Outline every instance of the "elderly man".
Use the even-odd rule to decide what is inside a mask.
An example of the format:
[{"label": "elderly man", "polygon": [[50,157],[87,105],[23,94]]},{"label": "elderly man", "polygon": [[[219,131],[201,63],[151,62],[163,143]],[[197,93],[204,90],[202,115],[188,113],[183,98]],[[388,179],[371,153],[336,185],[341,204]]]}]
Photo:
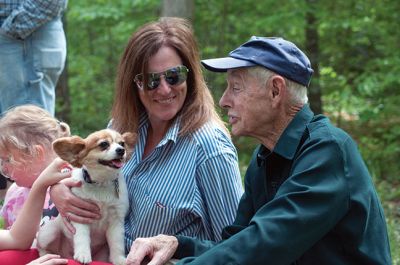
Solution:
[{"label": "elderly man", "polygon": [[307,103],[307,90],[313,71],[307,56],[292,43],[281,38],[252,37],[251,39],[230,53],[229,57],[201,61],[208,70],[227,73],[227,87],[220,101],[220,106],[227,110],[233,135],[254,137],[262,143],[255,151],[245,177],[245,192],[241,200],[234,223],[223,230],[221,242],[202,241],[182,236],[161,235],[151,238],[140,238],[135,241],[128,257],[128,264],[139,264],[146,257],[152,261],[148,264],[162,264],[172,257],[181,259],[177,264],[238,264],[242,265],[289,264],[392,264],[384,214],[370,176],[355,143],[348,134],[332,125],[326,117],[313,114]]}]

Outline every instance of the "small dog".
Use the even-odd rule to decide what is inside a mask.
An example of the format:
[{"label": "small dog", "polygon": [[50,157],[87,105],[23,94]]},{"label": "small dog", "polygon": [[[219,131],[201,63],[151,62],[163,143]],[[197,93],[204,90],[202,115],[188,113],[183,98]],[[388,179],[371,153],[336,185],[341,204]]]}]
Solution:
[{"label": "small dog", "polygon": [[65,227],[60,215],[40,228],[37,240],[37,246],[41,256],[50,253],[58,254],[66,258],[72,258],[82,263],[87,264],[94,260],[111,262],[118,265],[125,264],[126,260],[124,253],[124,219],[129,205],[127,190],[121,169],[127,156],[125,145],[131,150],[136,142],[137,135],[132,133],[126,133],[122,135],[112,129],[106,129],[90,134],[85,140],[77,136],[59,138],[53,142],[53,149],[62,159],[70,163],[74,167],[71,178],[82,181],[82,186],[71,188],[72,192],[79,197],[97,202],[101,210],[101,219],[89,224],[72,223],[77,232],[73,235]]}]

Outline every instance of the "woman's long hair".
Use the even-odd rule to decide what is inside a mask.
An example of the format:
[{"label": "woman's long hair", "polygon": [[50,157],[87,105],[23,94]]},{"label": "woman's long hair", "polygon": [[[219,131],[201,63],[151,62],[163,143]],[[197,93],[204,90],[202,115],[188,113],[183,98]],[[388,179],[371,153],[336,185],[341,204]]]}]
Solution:
[{"label": "woman's long hair", "polygon": [[218,123],[227,131],[225,126],[215,110],[214,101],[203,77],[197,45],[192,28],[187,20],[179,18],[163,17],[160,20],[146,24],[136,31],[130,39],[120,61],[117,74],[114,101],[111,113],[112,123],[112,127],[122,133],[128,131],[137,133],[140,114],[144,112],[145,108],[140,101],[139,97],[138,88],[134,82],[134,78],[137,74],[142,73],[146,74],[149,59],[163,46],[171,47],[177,52],[183,63],[189,70],[187,81],[187,95],[183,106],[180,111],[181,119],[180,135],[185,135],[194,132],[208,121],[212,120]]}]

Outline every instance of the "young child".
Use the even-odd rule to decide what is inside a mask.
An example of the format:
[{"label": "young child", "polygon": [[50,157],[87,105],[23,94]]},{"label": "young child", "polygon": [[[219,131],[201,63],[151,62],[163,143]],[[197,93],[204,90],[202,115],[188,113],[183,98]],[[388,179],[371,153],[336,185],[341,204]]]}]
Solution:
[{"label": "young child", "polygon": [[[10,230],[0,230],[0,250],[7,249],[29,249],[35,237],[39,224],[44,201],[46,196],[46,192],[48,187],[67,177],[70,177],[71,173],[69,172],[60,172],[68,164],[59,158],[56,158],[40,175],[33,184],[26,201],[17,219],[12,226]],[[68,260],[59,258],[59,255],[54,255],[49,254],[33,261],[28,265],[45,264],[67,264]],[[17,257],[20,264],[24,264],[33,259],[29,258],[38,255],[33,251],[28,252],[24,255]],[[0,255],[8,258],[9,261],[16,262],[16,259],[12,258],[13,250],[8,253],[4,250]],[[52,263],[44,263],[47,261]]]},{"label": "young child", "polygon": [[[5,228],[9,229],[15,221],[25,202],[35,181],[43,170],[57,157],[52,148],[52,142],[57,138],[70,135],[70,131],[69,126],[65,123],[60,122],[43,109],[33,105],[22,105],[14,108],[8,111],[0,120],[0,143],[1,173],[15,182],[9,188],[6,194],[3,206],[0,212],[0,216],[4,218]],[[49,197],[47,194],[43,208],[43,218],[41,224],[50,219],[58,214],[53,204],[49,202]]]},{"label": "young child", "polygon": [[[48,187],[69,176],[70,172],[61,173],[62,169],[69,165],[57,157],[52,149],[52,142],[57,138],[70,135],[70,130],[67,124],[59,122],[46,111],[34,105],[23,105],[9,110],[0,120],[0,173],[14,181],[7,192],[1,214],[4,219],[6,227],[10,230],[0,230],[0,250],[9,249],[29,249],[35,237],[39,224],[57,214],[49,202]],[[25,264],[33,259],[29,257],[37,257],[37,251],[27,250],[24,256],[12,251],[0,251],[0,260],[17,262],[13,257],[14,253],[18,255],[17,259],[20,264]],[[46,255],[29,263],[30,265],[41,264],[65,264],[69,261],[56,255]],[[41,222],[42,213],[44,217]]]},{"label": "young child", "polygon": [[[71,135],[68,125],[58,121],[46,111],[33,105],[23,105],[9,110],[0,120],[0,173],[14,181],[7,192],[4,205],[1,213],[9,230],[0,230],[0,251],[0,264],[29,265],[80,264],[72,260],[63,259],[58,255],[48,254],[39,258],[36,248],[29,249],[35,237],[39,225],[56,215],[54,204],[49,201],[48,187],[71,175],[71,172],[61,173],[62,169],[69,167],[68,163],[58,158],[52,148],[52,142],[57,138]],[[91,265],[102,265],[110,263],[98,262],[92,262]],[[73,181],[70,185],[78,186],[80,184]],[[43,219],[39,219],[43,213]]]}]

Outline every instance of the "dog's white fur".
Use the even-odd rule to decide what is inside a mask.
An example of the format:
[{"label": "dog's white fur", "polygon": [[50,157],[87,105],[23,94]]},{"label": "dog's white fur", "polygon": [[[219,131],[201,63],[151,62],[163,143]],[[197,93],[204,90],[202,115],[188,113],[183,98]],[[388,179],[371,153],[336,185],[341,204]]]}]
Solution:
[{"label": "dog's white fur", "polygon": [[[119,265],[125,264],[126,260],[124,253],[124,219],[129,205],[126,185],[120,168],[127,155],[123,143],[131,149],[136,141],[136,135],[131,133],[125,133],[121,135],[117,132],[109,129],[105,129],[91,134],[85,140],[77,136],[59,138],[53,144],[53,149],[60,157],[73,165],[72,178],[82,181],[82,186],[71,189],[74,194],[82,198],[97,202],[101,210],[101,219],[97,220],[91,224],[72,223],[76,230],[74,236],[67,230],[60,215],[55,219],[45,224],[39,231],[37,242],[39,251],[41,256],[48,253],[54,253],[66,258],[72,258],[82,263],[89,263],[93,260],[107,261]],[[92,183],[85,182],[83,167],[88,173]]]}]

